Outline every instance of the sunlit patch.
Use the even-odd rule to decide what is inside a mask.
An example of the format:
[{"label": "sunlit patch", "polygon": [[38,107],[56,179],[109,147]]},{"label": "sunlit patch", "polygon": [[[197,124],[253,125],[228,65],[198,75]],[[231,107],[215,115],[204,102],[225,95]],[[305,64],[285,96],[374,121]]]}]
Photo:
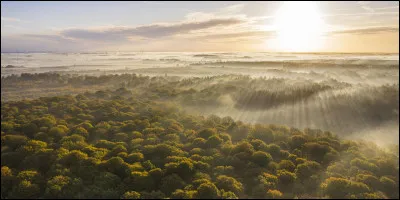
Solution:
[{"label": "sunlit patch", "polygon": [[276,44],[276,48],[282,51],[313,51],[319,49],[321,46],[323,41],[321,36],[325,29],[325,25],[317,6],[316,2],[284,2],[281,8],[276,12],[275,18],[274,27],[277,33]]}]

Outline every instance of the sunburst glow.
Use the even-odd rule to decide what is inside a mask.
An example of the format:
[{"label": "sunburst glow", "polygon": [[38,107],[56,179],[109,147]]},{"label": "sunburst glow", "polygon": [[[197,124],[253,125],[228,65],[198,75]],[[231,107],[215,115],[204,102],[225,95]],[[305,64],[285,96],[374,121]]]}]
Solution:
[{"label": "sunburst glow", "polygon": [[311,51],[316,50],[322,46],[322,40],[321,36],[324,31],[324,22],[319,11],[317,4],[314,2],[284,2],[281,8],[277,12],[275,16],[275,21],[274,26],[277,32],[276,45],[277,49],[284,51]]}]

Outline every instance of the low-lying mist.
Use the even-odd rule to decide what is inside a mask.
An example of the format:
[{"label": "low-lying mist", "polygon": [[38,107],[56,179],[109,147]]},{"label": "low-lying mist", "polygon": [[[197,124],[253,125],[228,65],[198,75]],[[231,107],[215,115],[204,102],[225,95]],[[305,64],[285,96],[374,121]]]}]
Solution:
[{"label": "low-lying mist", "polygon": [[[299,128],[313,128],[331,131],[343,137],[358,138],[375,141],[380,144],[398,143],[399,98],[398,69],[390,65],[377,67],[371,66],[362,66],[352,63],[340,67],[323,65],[310,67],[311,64],[295,65],[280,67],[256,64],[242,67],[225,63],[225,66],[213,67],[208,64],[186,67],[151,68],[131,69],[104,72],[100,71],[64,71],[56,73],[14,75],[2,78],[2,101],[15,100],[26,98],[33,98],[40,92],[39,96],[81,93],[87,91],[125,88],[132,91],[133,95],[146,99],[175,102],[190,112],[203,115],[231,116],[233,119],[251,123],[279,124]],[[138,73],[143,75],[131,74]]]},{"label": "low-lying mist", "polygon": [[[398,133],[398,122],[399,118],[398,111],[398,85],[392,85],[390,86],[385,86],[366,88],[329,89],[324,91],[316,92],[316,94],[309,96],[298,93],[295,95],[288,95],[278,100],[268,93],[262,98],[254,98],[250,95],[245,97],[245,101],[236,101],[229,95],[221,96],[217,101],[219,106],[208,106],[206,109],[198,105],[189,107],[194,111],[196,111],[201,114],[216,114],[222,116],[230,116],[234,119],[253,123],[262,123],[281,124],[293,127],[304,128],[317,128],[334,132],[342,136],[354,136],[356,133],[360,138],[373,140],[382,143],[388,143],[397,142],[399,138]],[[362,132],[369,132],[363,136]],[[373,139],[368,137],[373,135]]]}]

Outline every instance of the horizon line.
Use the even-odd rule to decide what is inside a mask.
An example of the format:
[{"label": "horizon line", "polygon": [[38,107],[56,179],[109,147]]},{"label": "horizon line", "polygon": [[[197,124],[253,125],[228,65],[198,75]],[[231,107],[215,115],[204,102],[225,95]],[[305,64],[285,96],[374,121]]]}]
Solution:
[{"label": "horizon line", "polygon": [[317,51],[303,52],[299,52],[291,51],[293,52],[285,51],[1,51],[1,53],[111,53],[109,52],[118,53],[127,53],[125,52],[133,53],[131,52],[140,53],[276,53],[295,54],[399,54],[399,52],[345,52],[323,51]]}]

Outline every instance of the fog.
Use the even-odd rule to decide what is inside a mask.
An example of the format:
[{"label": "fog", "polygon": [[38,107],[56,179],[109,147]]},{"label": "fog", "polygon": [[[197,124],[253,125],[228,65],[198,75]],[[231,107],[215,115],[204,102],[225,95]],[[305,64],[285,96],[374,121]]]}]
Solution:
[{"label": "fog", "polygon": [[[399,136],[399,63],[398,54],[298,54],[264,53],[147,53],[136,52],[113,53],[103,52],[99,53],[51,54],[2,54],[2,101],[33,97],[39,91],[45,91],[49,94],[71,94],[98,89],[116,89],[123,85],[144,98],[152,98],[155,94],[159,100],[175,102],[190,112],[203,115],[231,116],[233,119],[251,123],[279,124],[299,128],[312,128],[330,131],[346,138],[357,138],[373,141],[381,145],[394,143],[398,144]],[[7,77],[24,73],[42,73],[44,72],[54,72],[65,76],[64,81],[53,85],[44,82],[25,85],[18,84],[16,79]],[[130,78],[113,77],[96,85],[83,82],[72,82],[71,74],[78,76],[103,76],[113,74],[141,74],[136,79]]]}]

